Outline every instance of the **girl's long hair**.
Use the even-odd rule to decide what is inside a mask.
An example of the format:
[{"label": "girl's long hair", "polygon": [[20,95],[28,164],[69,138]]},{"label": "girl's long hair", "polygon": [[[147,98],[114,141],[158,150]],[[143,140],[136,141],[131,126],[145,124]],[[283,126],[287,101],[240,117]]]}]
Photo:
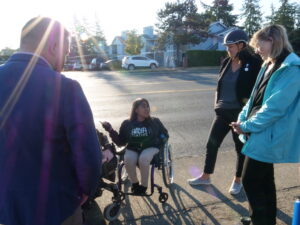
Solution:
[{"label": "girl's long hair", "polygon": [[136,121],[137,119],[137,113],[135,112],[138,107],[144,102],[150,107],[148,100],[144,98],[138,98],[133,102],[130,116],[129,120],[130,118],[130,121]]}]

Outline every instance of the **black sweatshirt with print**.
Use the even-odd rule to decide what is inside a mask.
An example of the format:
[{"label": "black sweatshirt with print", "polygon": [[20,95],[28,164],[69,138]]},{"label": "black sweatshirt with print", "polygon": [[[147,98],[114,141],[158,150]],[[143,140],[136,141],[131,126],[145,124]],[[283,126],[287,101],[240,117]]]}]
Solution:
[{"label": "black sweatshirt with print", "polygon": [[142,122],[136,121],[126,120],[122,123],[120,128],[119,133],[113,129],[109,132],[110,136],[114,143],[115,143],[119,146],[124,146],[128,149],[139,152],[147,148],[152,147],[161,148],[164,142],[169,136],[167,130],[159,119],[154,117],[151,117]]}]

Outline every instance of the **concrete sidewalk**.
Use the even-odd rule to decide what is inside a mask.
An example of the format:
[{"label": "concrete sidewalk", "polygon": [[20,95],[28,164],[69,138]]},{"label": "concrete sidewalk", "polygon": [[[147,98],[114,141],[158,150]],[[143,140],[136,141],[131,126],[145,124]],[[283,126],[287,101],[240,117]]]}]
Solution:
[{"label": "concrete sidewalk", "polygon": [[[158,200],[159,194],[155,193],[150,197],[127,196],[122,207],[122,211],[118,220],[108,224],[141,224],[146,225],[155,224],[162,225],[166,224],[179,225],[201,225],[235,225],[239,224],[239,219],[241,215],[245,216],[248,215],[248,204],[244,192],[236,196],[232,196],[227,192],[230,186],[235,172],[235,164],[236,156],[234,151],[219,153],[215,173],[212,177],[212,185],[191,187],[186,181],[187,179],[200,174],[203,166],[204,156],[180,158],[175,160],[175,182],[170,189],[163,188],[164,191],[169,193],[169,198],[166,204],[161,204]],[[275,176],[277,188],[278,210],[277,225],[290,224],[292,220],[293,202],[296,197],[300,195],[299,174],[299,164],[280,164],[275,166]],[[102,197],[96,199],[99,206],[103,211],[105,206],[111,203],[111,194],[106,191]],[[155,176],[157,183],[162,184],[162,178],[160,173]],[[130,184],[125,185],[125,190],[129,190]],[[100,223],[95,220],[95,225]]]}]

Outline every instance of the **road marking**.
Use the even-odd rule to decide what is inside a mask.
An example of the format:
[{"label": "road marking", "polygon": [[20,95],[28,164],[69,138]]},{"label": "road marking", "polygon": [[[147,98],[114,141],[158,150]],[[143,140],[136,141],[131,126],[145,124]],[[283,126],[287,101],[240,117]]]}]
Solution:
[{"label": "road marking", "polygon": [[102,97],[109,97],[124,96],[137,95],[154,94],[171,93],[177,93],[190,92],[194,92],[211,91],[215,91],[215,88],[202,88],[198,89],[194,89],[178,90],[165,90],[157,91],[141,92],[130,93],[118,94],[113,95],[101,96]]}]

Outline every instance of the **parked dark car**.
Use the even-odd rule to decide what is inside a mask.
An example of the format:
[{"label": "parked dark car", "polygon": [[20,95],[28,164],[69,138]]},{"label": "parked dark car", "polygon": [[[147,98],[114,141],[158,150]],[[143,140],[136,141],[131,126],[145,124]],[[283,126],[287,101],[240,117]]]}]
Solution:
[{"label": "parked dark car", "polygon": [[121,69],[122,64],[121,60],[113,59],[115,60],[109,60],[100,64],[100,69],[103,70],[117,70]]},{"label": "parked dark car", "polygon": [[73,70],[73,64],[75,63],[65,63],[64,65],[64,69],[62,70],[66,71],[70,71]]}]

